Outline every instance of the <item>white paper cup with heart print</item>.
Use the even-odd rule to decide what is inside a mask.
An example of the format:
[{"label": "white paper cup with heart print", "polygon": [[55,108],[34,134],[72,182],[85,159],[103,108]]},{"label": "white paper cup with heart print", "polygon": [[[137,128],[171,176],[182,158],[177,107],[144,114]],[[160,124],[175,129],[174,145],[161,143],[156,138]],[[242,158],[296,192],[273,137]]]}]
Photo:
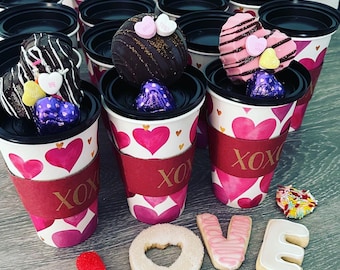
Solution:
[{"label": "white paper cup with heart print", "polygon": [[311,1],[296,1],[282,2],[274,1],[263,4],[259,10],[259,19],[263,26],[268,29],[277,29],[291,37],[297,45],[297,51],[294,59],[299,62],[307,68],[311,75],[311,86],[308,91],[303,97],[299,99],[296,108],[294,112],[290,131],[298,130],[302,124],[305,112],[312,97],[320,74],[322,69],[325,56],[332,37],[339,27],[340,21],[340,13],[335,9],[328,5]]},{"label": "white paper cup with heart print", "polygon": [[297,99],[306,92],[310,82],[310,77],[308,72],[302,65],[295,61],[286,69],[276,74],[277,79],[285,85],[286,96],[281,99],[255,99],[248,97],[245,93],[245,85],[234,85],[227,77],[220,60],[216,60],[207,66],[205,73],[208,82],[207,91],[207,115],[209,127],[209,150],[212,168],[212,184],[216,198],[228,206],[239,208],[248,208],[255,207],[263,201],[267,193],[286,138]]},{"label": "white paper cup with heart print", "polygon": [[168,112],[150,113],[136,111],[131,105],[139,93],[139,89],[129,85],[121,79],[114,68],[105,73],[101,80],[102,104],[107,113],[112,136],[115,144],[115,153],[119,162],[122,178],[125,185],[128,204],[131,214],[140,221],[150,224],[169,222],[178,218],[184,209],[185,205],[188,183],[190,179],[195,148],[196,132],[199,113],[205,98],[205,87],[203,74],[195,68],[188,66],[181,78],[173,85],[169,89],[176,101],[177,109]]},{"label": "white paper cup with heart print", "polygon": [[81,107],[81,119],[79,125],[66,131],[56,134],[44,135],[37,135],[34,125],[31,121],[8,116],[5,112],[1,110],[0,131],[0,147],[2,156],[7,166],[10,177],[26,210],[29,214],[37,232],[39,238],[47,244],[56,247],[68,247],[76,245],[84,241],[92,235],[97,226],[97,205],[99,186],[99,177],[98,132],[98,124],[101,108],[98,92],[91,84],[84,81],[80,84],[85,94]]},{"label": "white paper cup with heart print", "polygon": [[[183,32],[185,36],[189,54],[189,64],[203,72],[208,64],[214,60],[218,59],[220,54],[219,49],[219,37],[222,26],[232,14],[222,10],[204,10],[187,13],[183,15],[176,20],[176,23]],[[202,148],[206,148],[208,144],[207,126],[205,114],[205,106],[203,106],[198,122],[197,139],[197,147]]]}]

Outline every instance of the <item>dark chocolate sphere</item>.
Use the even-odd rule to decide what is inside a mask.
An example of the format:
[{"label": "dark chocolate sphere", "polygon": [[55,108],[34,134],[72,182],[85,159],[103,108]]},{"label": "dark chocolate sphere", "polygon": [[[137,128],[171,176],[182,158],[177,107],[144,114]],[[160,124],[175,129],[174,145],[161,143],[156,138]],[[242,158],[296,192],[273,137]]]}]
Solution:
[{"label": "dark chocolate sphere", "polygon": [[148,79],[156,79],[166,85],[170,85],[178,80],[181,76],[187,64],[188,54],[186,42],[183,33],[178,27],[173,34],[163,37],[157,34],[148,40],[138,36],[134,30],[134,25],[138,22],[142,21],[143,17],[147,15],[156,19],[156,14],[139,14],[125,21],[118,30],[113,37],[111,46],[112,48],[112,58],[114,66],[121,77],[127,82],[135,86],[139,86]]}]

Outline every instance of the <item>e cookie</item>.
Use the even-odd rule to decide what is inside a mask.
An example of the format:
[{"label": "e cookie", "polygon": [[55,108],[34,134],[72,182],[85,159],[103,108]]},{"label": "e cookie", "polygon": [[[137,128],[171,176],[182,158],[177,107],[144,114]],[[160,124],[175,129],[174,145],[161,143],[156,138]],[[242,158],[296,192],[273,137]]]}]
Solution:
[{"label": "e cookie", "polygon": [[266,229],[263,242],[256,263],[256,270],[302,270],[301,266],[304,256],[304,248],[309,244],[309,231],[304,225],[281,219],[271,219],[268,223]]}]

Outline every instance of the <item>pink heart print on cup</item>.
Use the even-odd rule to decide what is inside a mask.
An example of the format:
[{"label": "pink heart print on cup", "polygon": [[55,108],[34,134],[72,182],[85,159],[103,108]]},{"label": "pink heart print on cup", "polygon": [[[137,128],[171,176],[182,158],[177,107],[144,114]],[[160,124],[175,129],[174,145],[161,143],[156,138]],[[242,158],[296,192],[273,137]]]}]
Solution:
[{"label": "pink heart print on cup", "polygon": [[34,159],[25,161],[19,156],[15,154],[11,153],[10,152],[9,157],[9,158],[13,164],[18,170],[22,175],[23,177],[27,179],[31,179],[38,175],[43,169],[43,164],[41,161],[37,160]]},{"label": "pink heart print on cup", "polygon": [[124,148],[130,145],[130,139],[129,135],[122,131],[117,131],[117,130],[114,124],[110,121],[110,124],[112,132],[113,132],[116,143],[119,150]]},{"label": "pink heart print on cup", "polygon": [[233,120],[232,124],[232,128],[235,135],[235,137],[243,139],[251,139],[256,140],[254,139],[260,140],[270,138],[274,131],[276,127],[276,123],[275,119],[267,119],[261,122],[256,125],[255,124],[252,119],[247,118],[243,117],[238,117]]},{"label": "pink heart print on cup", "polygon": [[70,172],[78,160],[82,152],[83,147],[83,143],[82,139],[78,138],[69,143],[66,147],[63,147],[63,143],[57,144],[57,148],[52,149],[47,151],[45,155],[46,160],[52,165],[58,167],[62,168]]},{"label": "pink heart print on cup", "polygon": [[137,194],[133,196],[128,198],[129,205],[131,213],[139,220],[145,223],[149,224],[153,224],[169,222],[175,219],[180,215],[183,210],[185,206],[186,197],[187,191],[187,185],[184,188],[177,192],[167,196],[155,197],[145,196]]},{"label": "pink heart print on cup", "polygon": [[149,126],[144,126],[144,128],[137,128],[133,130],[133,136],[136,141],[136,142],[149,151],[152,155],[156,153],[168,140],[170,135],[170,131],[168,127],[164,126],[157,127],[152,130],[149,130]]}]

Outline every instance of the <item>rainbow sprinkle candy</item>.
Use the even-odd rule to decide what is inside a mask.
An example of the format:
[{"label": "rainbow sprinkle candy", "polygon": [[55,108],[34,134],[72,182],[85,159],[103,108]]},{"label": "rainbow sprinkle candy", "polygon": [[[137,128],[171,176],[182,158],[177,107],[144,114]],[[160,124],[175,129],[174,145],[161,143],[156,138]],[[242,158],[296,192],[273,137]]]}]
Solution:
[{"label": "rainbow sprinkle candy", "polygon": [[312,213],[317,205],[317,201],[311,193],[307,190],[300,190],[292,187],[292,185],[287,186],[278,186],[276,193],[276,204],[280,207],[287,218],[301,219],[308,214]]}]

